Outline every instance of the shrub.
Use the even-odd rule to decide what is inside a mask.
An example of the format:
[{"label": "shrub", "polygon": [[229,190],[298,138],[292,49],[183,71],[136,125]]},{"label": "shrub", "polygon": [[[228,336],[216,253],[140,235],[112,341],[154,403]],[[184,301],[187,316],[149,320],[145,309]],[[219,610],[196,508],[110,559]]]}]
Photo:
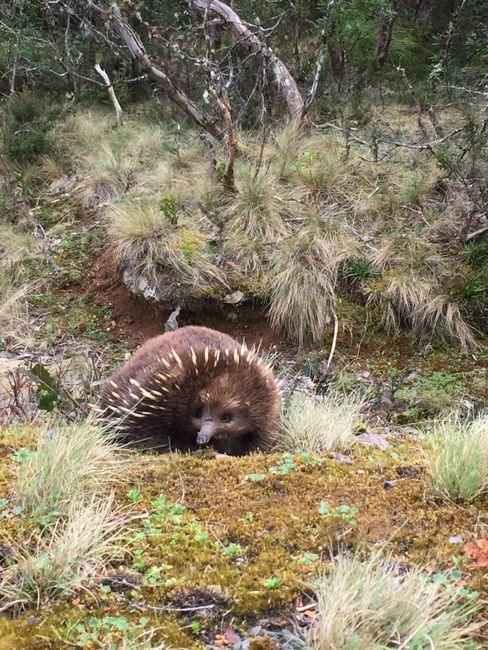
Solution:
[{"label": "shrub", "polygon": [[282,442],[285,448],[290,451],[301,451],[309,453],[341,450],[351,445],[354,441],[354,428],[360,419],[363,402],[354,396],[337,395],[312,395],[297,392],[291,396],[283,415],[283,427]]},{"label": "shrub", "polygon": [[432,488],[441,495],[455,500],[471,502],[477,497],[488,492],[488,412],[479,416],[471,422],[462,420],[458,415],[454,415],[436,425],[430,439],[431,446],[426,455],[426,460]]},{"label": "shrub", "polygon": [[314,588],[318,606],[318,616],[305,639],[307,649],[318,650],[337,648],[352,650],[377,650],[381,648],[409,648],[445,650],[480,647],[470,641],[478,625],[469,623],[471,616],[480,608],[461,596],[460,590],[450,583],[435,582],[430,575],[417,568],[412,568],[404,575],[400,575],[390,556],[383,558],[377,552],[365,561],[361,561],[359,552],[352,556],[343,554],[333,561],[329,574],[321,577]]},{"label": "shrub", "polygon": [[9,101],[7,107],[7,112],[13,119],[16,123],[24,125],[33,122],[43,117],[46,111],[46,107],[43,101],[37,96],[37,97],[29,93],[23,93],[18,95],[14,95]]},{"label": "shrub", "polygon": [[4,135],[4,151],[6,156],[12,161],[22,165],[26,165],[34,162],[43,156],[47,156],[53,152],[54,146],[52,141],[47,134],[40,131],[28,129],[28,130],[10,132],[6,131]]}]

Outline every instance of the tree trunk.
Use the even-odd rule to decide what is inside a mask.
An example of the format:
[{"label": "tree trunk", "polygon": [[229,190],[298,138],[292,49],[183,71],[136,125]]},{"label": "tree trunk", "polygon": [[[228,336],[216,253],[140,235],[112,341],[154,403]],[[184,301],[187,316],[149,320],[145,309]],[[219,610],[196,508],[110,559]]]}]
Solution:
[{"label": "tree trunk", "polygon": [[376,56],[378,64],[382,66],[387,58],[391,41],[393,29],[393,25],[396,17],[396,6],[394,1],[388,9],[381,11],[380,21],[378,29],[376,44]]},{"label": "tree trunk", "polygon": [[166,93],[169,99],[178,105],[189,117],[203,128],[211,135],[219,140],[223,140],[224,134],[209,117],[204,114],[185,94],[181,89],[179,89],[163,71],[154,65],[147,54],[142,42],[137,34],[128,23],[124,21],[121,15],[119,7],[114,3],[111,7],[113,20],[116,30],[128,49],[131,55],[148,74],[152,78],[161,86]]},{"label": "tree trunk", "polygon": [[345,63],[345,55],[344,51],[337,42],[331,38],[327,38],[327,48],[329,55],[330,63],[333,76],[336,81],[341,81],[344,71]]},{"label": "tree trunk", "polygon": [[296,82],[286,67],[273,51],[244,25],[237,13],[229,6],[219,0],[185,0],[190,8],[204,14],[218,16],[224,19],[234,39],[249,48],[251,52],[258,54],[267,60],[273,71],[281,93],[286,101],[290,115],[295,120],[302,120],[305,113],[305,104]]}]

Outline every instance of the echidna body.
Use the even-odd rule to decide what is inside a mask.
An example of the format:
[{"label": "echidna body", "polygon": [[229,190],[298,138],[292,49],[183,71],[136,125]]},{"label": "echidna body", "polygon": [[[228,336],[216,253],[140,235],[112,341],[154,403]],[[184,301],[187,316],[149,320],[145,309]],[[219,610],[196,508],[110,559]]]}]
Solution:
[{"label": "echidna body", "polygon": [[263,362],[256,353],[227,335],[204,327],[189,326],[155,337],[147,342],[103,384],[100,402],[108,417],[123,418],[122,428],[127,439],[161,450],[192,450],[207,444],[219,452],[234,455],[243,455],[257,449],[266,449],[271,446],[279,429],[280,392],[278,383],[270,367]]}]

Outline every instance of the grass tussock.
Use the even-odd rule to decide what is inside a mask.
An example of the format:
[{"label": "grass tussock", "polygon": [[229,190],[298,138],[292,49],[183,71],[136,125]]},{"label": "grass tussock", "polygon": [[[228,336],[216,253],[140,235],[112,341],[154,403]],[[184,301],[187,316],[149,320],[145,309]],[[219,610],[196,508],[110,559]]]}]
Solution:
[{"label": "grass tussock", "polygon": [[111,245],[120,264],[129,266],[145,276],[151,283],[158,284],[158,275],[163,271],[170,272],[173,280],[177,279],[194,287],[204,288],[209,282],[223,282],[223,275],[215,263],[209,245],[211,235],[198,228],[198,222],[194,219],[190,219],[173,195],[167,195],[166,200],[158,203],[151,201],[127,200],[111,207],[107,216],[107,230]]},{"label": "grass tussock", "polygon": [[141,120],[129,122],[119,129],[112,129],[113,117],[100,111],[84,111],[73,116],[66,124],[64,130],[64,137],[74,159],[81,176],[81,188],[86,205],[97,205],[110,202],[126,193],[135,185],[137,176],[146,168],[164,156],[165,139],[162,131],[154,125]]},{"label": "grass tussock", "polygon": [[275,242],[286,234],[287,226],[285,221],[287,202],[277,195],[276,178],[267,170],[256,171],[252,166],[246,165],[239,168],[236,178],[238,191],[236,195],[229,198],[227,207],[225,211],[226,227],[226,232],[231,236],[243,234],[251,240],[257,241],[263,244]]},{"label": "grass tussock", "polygon": [[451,301],[442,291],[442,281],[452,274],[452,269],[444,253],[440,251],[439,246],[416,234],[405,234],[385,237],[371,256],[371,263],[378,273],[374,281],[363,289],[369,303],[377,307],[386,329],[393,332],[407,325],[418,337],[435,336],[457,342],[463,351],[467,351],[475,346],[475,340],[470,327],[465,321],[457,304]]},{"label": "grass tussock", "polygon": [[120,448],[108,431],[88,418],[87,420],[57,428],[43,430],[39,436],[36,449],[25,454],[18,471],[17,498],[25,510],[39,518],[68,511],[71,503],[82,504],[105,491],[117,479],[124,461],[120,453]]},{"label": "grass tussock", "polygon": [[470,619],[477,609],[476,605],[462,597],[455,585],[436,582],[419,568],[412,568],[404,575],[400,575],[390,556],[383,558],[377,552],[364,562],[357,553],[353,556],[341,555],[334,561],[329,573],[321,578],[315,588],[319,614],[306,639],[306,647],[315,650],[342,648],[350,650],[376,650],[380,648],[435,648],[439,650],[453,650],[471,647],[481,647],[471,640],[478,624],[470,624]]},{"label": "grass tussock", "polygon": [[120,534],[117,529],[120,524],[114,517],[112,510],[113,497],[99,501],[93,500],[87,504],[81,504],[74,501],[66,519],[59,519],[46,536],[41,536],[34,547],[14,547],[7,567],[2,572],[0,579],[0,609],[5,610],[13,609],[19,610],[29,606],[39,607],[44,602],[63,597],[69,597],[88,578],[96,574],[103,566],[106,560],[114,554]]},{"label": "grass tussock", "polygon": [[0,228],[0,339],[26,343],[29,338],[29,312],[28,299],[38,283],[29,281],[27,265],[35,261],[41,254],[41,248],[39,243],[33,235],[10,224],[2,224]]},{"label": "grass tussock", "polygon": [[[386,157],[366,137],[349,138],[334,129],[310,129],[287,123],[269,133],[265,141],[240,133],[241,146],[235,167],[236,194],[223,192],[221,177],[224,152],[218,148],[212,163],[204,145],[191,135],[174,135],[146,118],[130,119],[121,129],[113,129],[113,114],[90,110],[80,112],[65,123],[61,131],[74,162],[80,187],[87,203],[106,207],[108,236],[123,270],[129,267],[141,275],[131,288],[144,294],[149,287],[167,286],[170,275],[180,283],[182,294],[216,296],[215,282],[269,303],[269,322],[300,344],[321,341],[334,313],[341,319],[337,295],[345,291],[354,300],[365,300],[387,330],[409,329],[417,336],[447,339],[466,351],[475,346],[474,336],[453,293],[453,267],[457,278],[463,275],[463,260],[446,246],[434,243],[433,226],[448,214],[455,232],[459,227],[456,216],[467,210],[459,204],[461,192],[445,183],[442,171],[428,153],[399,148]],[[358,253],[372,269],[371,274],[352,283],[344,277],[345,259]],[[397,119],[381,126],[382,117],[377,115],[375,129],[390,131],[393,121],[403,134]]]},{"label": "grass tussock", "polygon": [[439,495],[458,501],[472,502],[476,497],[488,493],[488,413],[484,413],[471,421],[464,421],[456,414],[437,424],[432,434],[430,448],[426,456],[426,461],[432,487]]},{"label": "grass tussock", "polygon": [[308,342],[321,343],[337,309],[336,287],[340,266],[351,255],[346,240],[340,237],[321,234],[315,230],[309,231],[305,230],[290,238],[272,252],[268,271],[269,289],[269,316],[272,326],[287,333],[301,346]]},{"label": "grass tussock", "polygon": [[354,430],[360,419],[364,404],[360,399],[350,395],[341,395],[337,394],[319,395],[296,392],[291,397],[285,409],[283,416],[283,423],[282,444],[287,450],[311,453],[317,453],[327,451],[341,451],[351,446],[354,442]]}]

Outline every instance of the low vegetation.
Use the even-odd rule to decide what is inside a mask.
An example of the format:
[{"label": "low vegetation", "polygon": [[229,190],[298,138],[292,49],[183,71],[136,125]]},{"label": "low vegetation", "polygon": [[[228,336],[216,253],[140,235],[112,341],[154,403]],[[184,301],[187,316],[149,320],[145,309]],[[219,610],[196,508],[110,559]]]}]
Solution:
[{"label": "low vegetation", "polygon": [[86,500],[103,494],[112,483],[117,480],[123,467],[120,446],[114,441],[113,434],[104,427],[96,424],[91,417],[82,422],[46,428],[40,432],[35,450],[25,449],[19,458],[18,479],[16,488],[17,498],[21,507],[36,517],[44,520],[64,514],[72,503],[82,505]]},{"label": "low vegetation", "polygon": [[458,501],[472,502],[475,498],[488,492],[488,415],[484,413],[479,415],[473,420],[467,420],[458,415],[454,415],[442,421],[436,425],[430,439],[431,446],[426,455],[426,460],[432,488],[440,495]]},{"label": "low vegetation", "polygon": [[314,587],[318,613],[302,647],[320,650],[327,648],[342,648],[368,650],[391,647],[406,648],[434,648],[444,650],[482,647],[471,639],[477,625],[467,623],[479,608],[455,586],[447,581],[434,580],[433,576],[419,568],[410,568],[405,571],[388,556],[376,552],[364,561],[360,553],[350,556],[343,554],[334,559],[330,568],[317,582]]},{"label": "low vegetation", "polygon": [[72,500],[67,516],[56,520],[47,533],[39,537],[26,547],[14,546],[7,566],[0,575],[0,606],[2,610],[19,610],[28,607],[38,608],[44,603],[62,597],[72,596],[88,577],[95,575],[108,558],[112,558],[116,550],[116,538],[121,535],[116,529],[120,524],[120,520],[115,519],[112,510],[113,497],[109,497],[101,501],[92,500],[88,505]]},{"label": "low vegetation", "polygon": [[316,395],[297,392],[293,394],[286,404],[283,420],[282,444],[290,451],[301,451],[309,453],[315,453],[327,451],[341,451],[351,446],[354,442],[354,432],[361,418],[361,412],[364,407],[364,403],[352,395],[347,396],[338,394]]},{"label": "low vegetation", "polygon": [[59,138],[66,140],[66,152],[78,175],[77,188],[86,206],[95,206],[104,213],[108,243],[122,270],[130,269],[131,290],[164,298],[168,274],[179,279],[181,298],[203,295],[217,300],[231,291],[242,290],[247,297],[267,306],[270,323],[299,344],[322,343],[331,333],[335,316],[346,328],[359,325],[342,306],[345,299],[367,306],[367,312],[391,334],[407,328],[418,338],[453,341],[464,351],[474,348],[476,335],[469,320],[469,290],[479,292],[472,259],[456,247],[446,248],[439,239],[440,219],[454,229],[464,205],[454,185],[444,192],[445,176],[427,152],[399,150],[394,159],[372,163],[365,161],[365,144],[350,149],[336,133],[319,133],[287,124],[275,130],[256,161],[256,143],[249,134],[244,134],[235,171],[237,193],[225,195],[219,181],[206,166],[204,146],[192,139],[166,132],[146,118],[130,121],[115,131],[108,116],[99,110],[80,111],[58,127]]}]

